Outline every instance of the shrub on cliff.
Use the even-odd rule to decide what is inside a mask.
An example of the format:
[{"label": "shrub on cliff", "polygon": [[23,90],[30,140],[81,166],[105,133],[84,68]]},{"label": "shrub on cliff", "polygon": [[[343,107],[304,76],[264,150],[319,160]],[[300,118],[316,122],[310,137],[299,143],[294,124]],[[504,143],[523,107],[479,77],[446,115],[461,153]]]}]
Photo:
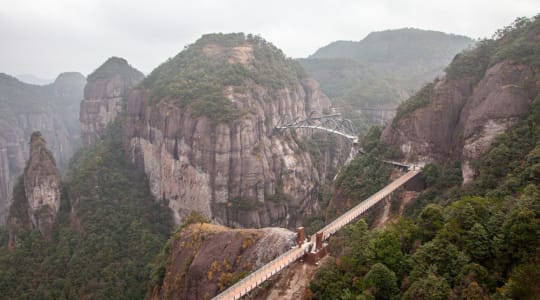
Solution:
[{"label": "shrub on cliff", "polygon": [[205,34],[193,44],[189,45],[180,53],[155,69],[143,82],[143,86],[150,89],[154,103],[169,101],[181,107],[191,106],[195,111],[196,115],[209,117],[219,122],[230,122],[240,117],[244,112],[240,111],[225,95],[227,87],[236,87],[240,89],[250,81],[270,89],[278,89],[294,86],[305,74],[298,64],[285,56],[282,51],[260,37],[241,33],[225,34]]}]

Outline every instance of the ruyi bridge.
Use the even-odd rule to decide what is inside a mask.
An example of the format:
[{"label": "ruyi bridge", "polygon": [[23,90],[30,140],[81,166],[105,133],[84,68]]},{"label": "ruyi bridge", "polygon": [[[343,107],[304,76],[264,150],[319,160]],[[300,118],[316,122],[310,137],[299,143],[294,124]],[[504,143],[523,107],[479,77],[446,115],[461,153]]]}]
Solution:
[{"label": "ruyi bridge", "polygon": [[278,124],[274,129],[280,131],[290,129],[306,129],[319,130],[339,135],[348,139],[354,144],[358,144],[358,132],[353,122],[347,119],[342,119],[340,113],[334,113],[325,115],[317,111],[313,111],[307,118],[293,118],[289,115],[282,115]]}]

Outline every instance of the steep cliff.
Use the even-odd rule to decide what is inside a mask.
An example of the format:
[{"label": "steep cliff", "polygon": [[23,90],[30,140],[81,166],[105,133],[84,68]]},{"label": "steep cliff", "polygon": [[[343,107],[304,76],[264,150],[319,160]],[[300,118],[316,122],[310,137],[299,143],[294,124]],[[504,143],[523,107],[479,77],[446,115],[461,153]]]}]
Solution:
[{"label": "steep cliff", "polygon": [[60,74],[54,83],[46,86],[36,86],[23,83],[6,74],[0,74],[0,129],[0,180],[0,224],[4,223],[11,200],[13,188],[16,182],[17,177],[21,175],[29,152],[28,141],[33,131],[40,131],[48,142],[48,146],[56,160],[58,166],[62,171],[67,165],[69,160],[80,143],[80,135],[79,124],[76,118],[78,107],[78,103],[82,97],[83,88],[86,80],[81,74],[71,72]]},{"label": "steep cliff", "polygon": [[177,223],[193,210],[198,211],[213,221],[230,226],[257,227],[272,226],[293,227],[300,222],[303,215],[317,209],[316,192],[319,181],[319,175],[308,152],[300,148],[296,135],[278,134],[273,130],[283,114],[294,118],[303,118],[313,110],[321,111],[329,108],[329,100],[319,89],[317,83],[306,76],[295,62],[286,58],[280,50],[258,37],[240,34],[214,34],[206,35],[152,72],[141,87],[132,91],[127,100],[127,117],[124,126],[124,147],[134,162],[147,173],[153,195],[167,203],[174,213]]},{"label": "steep cliff", "polygon": [[16,247],[17,243],[17,233],[21,230],[37,229],[44,235],[48,235],[53,224],[60,206],[60,173],[57,167],[52,153],[47,149],[47,145],[40,132],[34,132],[31,137],[30,146],[30,155],[17,190],[24,186],[24,192],[19,190],[11,208],[8,218],[8,223],[10,234],[10,247]]},{"label": "steep cliff", "polygon": [[[123,151],[119,126],[110,126],[100,142],[83,149],[74,156],[61,184],[61,204],[58,210],[58,171],[54,170],[50,153],[45,151],[43,139],[33,139],[31,157],[25,172],[14,191],[14,201],[10,209],[9,227],[11,235],[10,248],[2,230],[0,230],[0,293],[2,299],[146,299],[150,279],[149,265],[171,235],[172,221],[170,210],[159,205],[150,194],[145,174],[134,166],[126,157]],[[42,234],[37,230],[48,226],[54,220],[50,233]]]},{"label": "steep cliff", "polygon": [[495,137],[508,129],[529,112],[532,101],[540,91],[540,66],[537,54],[529,50],[540,45],[540,20],[536,19],[521,23],[517,23],[499,32],[498,39],[482,41],[476,48],[459,54],[447,69],[447,76],[426,86],[419,92],[401,105],[393,122],[383,132],[382,139],[389,144],[398,146],[407,161],[424,163],[434,161],[462,160],[463,166],[462,170],[465,183],[470,181],[475,177],[471,163],[487,151]]},{"label": "steep cliff", "polygon": [[130,89],[142,81],[144,75],[139,71],[129,65],[125,59],[116,57],[111,57],[97,69],[93,73],[88,76],[88,82],[84,89],[84,98],[80,104],[80,118],[82,138],[84,145],[90,145],[100,138],[108,124],[115,120],[118,115],[123,109],[123,99],[128,93]]},{"label": "steep cliff", "polygon": [[222,226],[204,223],[195,223],[188,226],[175,234],[162,254],[160,258],[161,265],[156,265],[154,272],[155,286],[152,297],[154,299],[209,299],[225,289],[251,272],[259,268],[290,248],[294,243],[295,234],[285,229],[277,228],[251,229],[230,229]]}]

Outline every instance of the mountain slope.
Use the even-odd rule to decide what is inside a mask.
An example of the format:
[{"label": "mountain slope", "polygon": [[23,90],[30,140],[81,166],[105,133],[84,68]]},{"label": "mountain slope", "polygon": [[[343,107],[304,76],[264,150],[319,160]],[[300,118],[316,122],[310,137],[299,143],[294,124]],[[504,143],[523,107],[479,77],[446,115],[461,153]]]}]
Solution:
[{"label": "mountain slope", "polygon": [[4,223],[8,207],[11,202],[12,190],[17,178],[23,172],[25,161],[28,157],[29,149],[28,141],[33,131],[40,131],[48,142],[48,146],[56,160],[58,166],[62,171],[66,168],[69,160],[80,144],[80,128],[77,118],[78,104],[82,97],[82,93],[86,80],[80,73],[63,73],[58,76],[54,83],[44,86],[36,86],[23,83],[6,74],[0,74],[0,129],[0,186],[0,224]]},{"label": "mountain slope", "polygon": [[[17,247],[9,252],[6,244],[0,245],[0,293],[3,298],[54,299],[143,299],[147,294],[150,277],[149,265],[169,236],[172,224],[169,209],[158,206],[150,193],[145,175],[136,169],[123,153],[119,129],[117,125],[103,135],[102,141],[78,153],[69,168],[66,181],[61,182],[61,203],[48,238],[44,238],[37,230],[30,228],[18,230]],[[22,193],[15,191],[15,203],[25,203],[24,188]],[[29,183],[45,179],[39,175]]]},{"label": "mountain slope", "polygon": [[401,64],[413,61],[426,60],[439,60],[444,58],[451,57],[464,48],[471,44],[471,39],[467,37],[434,31],[409,28],[402,28],[404,29],[390,30],[369,33],[363,40],[357,42],[353,41],[337,41],[318,49],[315,53],[307,58],[312,59],[345,58],[353,59],[362,63],[396,63]]},{"label": "mountain slope", "polygon": [[90,145],[97,141],[110,123],[112,123],[123,110],[124,104],[124,98],[128,93],[130,89],[143,80],[144,76],[141,72],[130,66],[125,59],[117,57],[111,57],[106,61],[91,74],[87,77],[89,78],[84,90],[84,97],[80,104],[80,119],[82,140],[84,145]]},{"label": "mountain slope", "polygon": [[408,98],[425,83],[442,74],[443,68],[450,62],[454,55],[474,42],[469,38],[440,32],[406,28],[371,33],[361,41],[338,41],[321,48],[308,58],[299,60],[300,64],[320,83],[322,90],[331,97],[335,106],[343,107],[343,111],[351,117],[360,119],[359,125],[366,124],[376,124],[392,118],[393,114],[383,111],[369,111],[359,112],[362,107],[378,108],[387,109],[396,107],[398,103]]},{"label": "mountain slope", "polygon": [[124,146],[131,159],[148,175],[153,196],[166,202],[174,212],[177,224],[194,210],[218,223],[234,227],[251,227],[274,226],[293,227],[300,223],[303,215],[317,209],[316,191],[325,174],[319,174],[309,154],[302,150],[295,135],[279,134],[273,130],[284,114],[293,118],[304,118],[313,110],[329,110],[329,101],[313,80],[305,76],[300,67],[274,46],[259,37],[241,34],[210,34],[202,37],[183,51],[154,70],[138,89],[132,91],[127,100],[127,119],[124,125]]},{"label": "mountain slope", "polygon": [[[388,151],[395,147],[413,161],[430,158],[422,173],[427,187],[408,208],[405,216],[382,229],[369,231],[364,220],[350,226],[333,238],[330,251],[334,257],[318,271],[310,287],[315,299],[359,298],[402,299],[537,299],[540,280],[540,205],[539,169],[540,147],[540,88],[537,74],[540,61],[537,50],[540,43],[540,16],[530,19],[522,18],[500,31],[496,39],[481,42],[477,48],[460,53],[448,68],[448,76],[429,85],[402,105],[394,122],[386,128],[382,138]],[[490,131],[481,142],[470,148],[464,147],[471,138],[464,134],[467,128],[476,128],[476,133]],[[474,172],[468,184],[462,186],[461,165],[473,166]],[[367,179],[357,177],[360,172],[354,172],[349,179],[361,179],[351,190],[357,193],[364,191],[358,187]],[[475,158],[470,161],[465,151],[471,148],[477,150]],[[363,157],[358,159],[371,166],[377,166],[375,162],[366,162]],[[395,140],[387,138],[396,133],[401,139]],[[478,106],[485,110],[478,113]]]},{"label": "mountain slope", "polygon": [[539,19],[525,20],[518,19],[513,25],[500,31],[497,39],[483,41],[475,48],[459,54],[447,68],[448,76],[427,86],[400,106],[396,118],[385,130],[382,137],[386,143],[399,147],[406,160],[420,162],[449,160],[463,160],[463,176],[466,183],[474,178],[473,161],[488,151],[494,138],[508,129],[529,113],[532,101],[540,93],[540,58],[535,50],[540,42],[540,23]]}]

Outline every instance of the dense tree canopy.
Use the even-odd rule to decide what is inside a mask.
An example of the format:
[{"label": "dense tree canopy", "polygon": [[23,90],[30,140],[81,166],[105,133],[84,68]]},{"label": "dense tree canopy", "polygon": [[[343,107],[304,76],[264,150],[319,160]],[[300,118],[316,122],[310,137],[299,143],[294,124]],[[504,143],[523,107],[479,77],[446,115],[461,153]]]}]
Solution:
[{"label": "dense tree canopy", "polygon": [[[168,210],[160,206],[150,194],[144,174],[136,169],[123,155],[117,127],[102,141],[78,154],[71,165],[63,194],[63,201],[58,217],[58,221],[53,231],[51,240],[45,240],[37,230],[21,233],[20,244],[13,253],[8,253],[5,235],[0,231],[0,293],[2,298],[15,299],[78,299],[82,298],[103,299],[140,299],[146,296],[150,275],[150,264],[165,242],[170,232],[171,220]],[[16,193],[15,197],[24,196],[24,193]]]}]

